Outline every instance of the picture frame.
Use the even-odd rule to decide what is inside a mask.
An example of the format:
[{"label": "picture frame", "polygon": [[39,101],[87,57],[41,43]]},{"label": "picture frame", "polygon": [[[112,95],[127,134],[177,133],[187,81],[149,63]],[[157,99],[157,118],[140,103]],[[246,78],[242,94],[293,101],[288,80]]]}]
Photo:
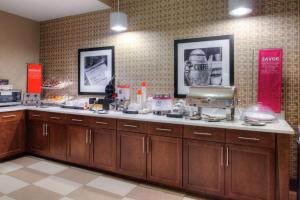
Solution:
[{"label": "picture frame", "polygon": [[174,98],[186,98],[186,95],[190,86],[230,86],[234,85],[234,35],[224,35],[220,36],[198,38],[178,40],[174,40],[174,66],[175,70],[174,77]]},{"label": "picture frame", "polygon": [[[115,74],[115,55],[114,46],[109,46],[105,47],[89,48],[82,49],[78,49],[78,95],[105,95],[105,88],[114,76]],[[114,85],[114,79],[113,82]]]}]

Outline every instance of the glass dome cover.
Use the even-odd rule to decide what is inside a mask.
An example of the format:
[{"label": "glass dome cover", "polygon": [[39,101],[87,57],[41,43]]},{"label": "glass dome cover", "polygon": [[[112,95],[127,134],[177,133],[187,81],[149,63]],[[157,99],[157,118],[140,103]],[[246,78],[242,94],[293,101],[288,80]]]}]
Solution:
[{"label": "glass dome cover", "polygon": [[241,120],[246,121],[248,121],[270,123],[277,121],[277,119],[278,119],[276,115],[272,110],[272,109],[268,107],[261,104],[257,104],[248,107],[243,111],[241,116]]}]

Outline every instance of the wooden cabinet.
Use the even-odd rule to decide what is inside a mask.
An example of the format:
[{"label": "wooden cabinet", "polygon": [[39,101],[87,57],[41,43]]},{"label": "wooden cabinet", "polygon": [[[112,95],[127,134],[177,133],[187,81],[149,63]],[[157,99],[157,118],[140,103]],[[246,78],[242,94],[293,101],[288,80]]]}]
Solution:
[{"label": "wooden cabinet", "polygon": [[176,187],[182,187],[182,138],[177,138],[158,136],[152,135],[147,137],[147,179],[151,181]]},{"label": "wooden cabinet", "polygon": [[68,147],[67,156],[67,160],[71,162],[88,166],[90,163],[90,142],[91,144],[90,134],[91,134],[88,128],[88,127],[76,125],[70,125],[67,127]]},{"label": "wooden cabinet", "polygon": [[274,193],[275,183],[275,165],[274,154],[273,149],[265,148],[235,145],[228,145],[226,149],[227,154],[228,158],[226,165],[226,196],[233,199],[246,200],[274,200],[275,192]]},{"label": "wooden cabinet", "polygon": [[[219,198],[241,200],[275,200],[275,188],[280,191],[277,195],[282,199],[286,200],[287,186],[287,172],[288,168],[287,164],[289,138],[282,139],[274,134],[247,131],[229,130],[214,128],[190,126],[128,120],[119,120],[107,118],[58,114],[34,111],[29,113],[29,139],[30,149],[33,153],[85,166],[118,173],[127,176],[178,188],[183,188],[187,191]],[[15,122],[11,117],[3,118],[0,113],[0,139],[8,143],[0,143],[0,159],[8,153],[22,152],[22,137],[24,124]],[[280,164],[282,169],[275,175],[276,169]],[[279,160],[275,161],[276,152]]]},{"label": "wooden cabinet", "polygon": [[43,155],[47,155],[49,151],[49,139],[46,134],[46,127],[45,122],[36,120],[31,120],[29,126],[29,135],[28,139],[30,144],[30,151],[37,154]]},{"label": "wooden cabinet", "polygon": [[66,160],[67,140],[66,126],[64,124],[64,119],[65,115],[61,114],[48,113],[31,111],[28,115],[30,120],[29,121],[29,136],[28,138],[30,146],[30,151],[33,153],[61,160]]},{"label": "wooden cabinet", "polygon": [[66,160],[67,146],[67,130],[65,125],[54,123],[46,123],[46,127],[47,135],[49,138],[49,156],[56,159],[62,160]]},{"label": "wooden cabinet", "polygon": [[15,154],[22,153],[25,149],[25,138],[24,121],[22,120],[16,120],[18,121],[4,122],[0,122],[0,158],[4,158],[8,156],[17,155]]},{"label": "wooden cabinet", "polygon": [[122,131],[118,131],[117,136],[117,172],[121,174],[141,179],[146,179],[146,135],[144,134],[129,132]]},{"label": "wooden cabinet", "polygon": [[117,137],[116,134],[116,130],[102,129],[92,129],[92,166],[96,168],[102,169],[110,171],[115,171],[116,169],[116,149],[117,149],[116,145],[116,141]]},{"label": "wooden cabinet", "polygon": [[183,169],[184,167],[183,176],[183,187],[186,189],[194,192],[220,196],[224,196],[224,144],[220,143],[205,141],[200,141],[188,139],[184,139]]}]

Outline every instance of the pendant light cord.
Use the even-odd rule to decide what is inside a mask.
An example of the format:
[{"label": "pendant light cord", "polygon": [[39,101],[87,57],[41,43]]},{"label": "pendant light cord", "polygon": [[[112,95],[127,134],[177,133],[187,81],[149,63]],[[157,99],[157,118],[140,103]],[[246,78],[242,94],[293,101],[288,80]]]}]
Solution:
[{"label": "pendant light cord", "polygon": [[120,5],[119,4],[120,4],[119,0],[118,0],[118,12],[120,12],[119,9],[120,9]]}]

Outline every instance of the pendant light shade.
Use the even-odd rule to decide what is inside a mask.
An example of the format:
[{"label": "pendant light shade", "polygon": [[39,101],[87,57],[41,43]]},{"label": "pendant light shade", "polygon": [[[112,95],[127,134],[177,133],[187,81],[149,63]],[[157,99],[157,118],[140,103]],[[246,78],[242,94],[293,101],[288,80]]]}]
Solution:
[{"label": "pendant light shade", "polygon": [[111,30],[115,31],[117,32],[126,31],[128,27],[128,19],[126,14],[122,12],[113,12],[111,13],[110,14],[110,26]]},{"label": "pendant light shade", "polygon": [[126,31],[128,27],[128,18],[126,14],[122,12],[120,12],[120,4],[119,0],[118,1],[118,10],[119,11],[110,13],[110,26],[111,30],[118,32]]},{"label": "pendant light shade", "polygon": [[229,0],[229,14],[233,16],[242,16],[250,14],[253,10],[252,0]]}]

